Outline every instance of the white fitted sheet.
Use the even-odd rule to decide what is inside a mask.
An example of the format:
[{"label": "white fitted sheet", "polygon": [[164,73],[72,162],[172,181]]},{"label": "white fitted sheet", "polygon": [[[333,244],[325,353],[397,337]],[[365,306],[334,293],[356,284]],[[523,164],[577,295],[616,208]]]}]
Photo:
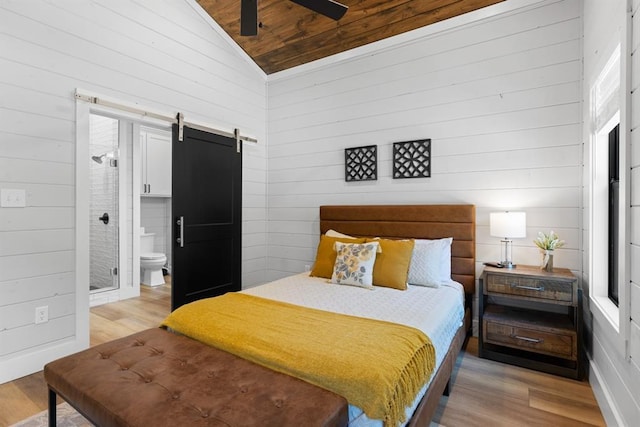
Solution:
[{"label": "white fitted sheet", "polygon": [[[462,324],[464,316],[464,290],[462,285],[453,281],[438,288],[434,288],[409,285],[405,291],[375,286],[372,290],[350,286],[331,284],[327,279],[312,277],[307,273],[301,273],[242,291],[247,294],[338,313],[387,321],[414,327],[422,331],[431,339],[436,351],[436,365],[434,372],[438,369],[458,329]],[[369,419],[360,408],[349,405],[349,425],[355,427],[382,427],[382,421]],[[407,409],[407,419],[410,418],[427,388],[430,380],[422,389],[411,407]]]}]

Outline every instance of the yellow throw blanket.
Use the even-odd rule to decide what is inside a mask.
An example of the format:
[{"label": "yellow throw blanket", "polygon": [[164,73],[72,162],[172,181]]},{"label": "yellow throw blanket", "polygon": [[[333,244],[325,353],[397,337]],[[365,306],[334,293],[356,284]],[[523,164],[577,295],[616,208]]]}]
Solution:
[{"label": "yellow throw blanket", "polygon": [[435,364],[435,350],[429,338],[419,330],[398,324],[322,311],[239,293],[228,293],[223,296],[201,300],[180,307],[166,318],[162,325],[192,338],[272,369],[301,379],[341,395],[350,403],[363,409],[368,417],[383,420],[386,426],[395,426],[405,420],[405,408],[413,402],[417,393],[431,375]]}]

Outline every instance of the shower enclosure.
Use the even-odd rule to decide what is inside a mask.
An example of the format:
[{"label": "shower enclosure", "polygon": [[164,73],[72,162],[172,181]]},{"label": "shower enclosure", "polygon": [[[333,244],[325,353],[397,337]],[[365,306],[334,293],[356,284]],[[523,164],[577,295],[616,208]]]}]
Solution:
[{"label": "shower enclosure", "polygon": [[118,265],[119,243],[119,210],[118,203],[119,199],[118,164],[119,142],[119,120],[91,113],[90,118],[90,159],[86,159],[90,164],[89,172],[90,204],[89,244],[90,266],[90,289],[91,293],[118,289],[119,285]]}]

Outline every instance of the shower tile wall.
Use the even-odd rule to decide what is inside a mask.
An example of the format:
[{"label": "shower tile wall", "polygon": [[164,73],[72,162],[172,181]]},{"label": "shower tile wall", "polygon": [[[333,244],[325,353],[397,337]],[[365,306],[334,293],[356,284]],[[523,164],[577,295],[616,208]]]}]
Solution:
[{"label": "shower tile wall", "polygon": [[[88,159],[90,165],[90,289],[112,288],[114,281],[110,274],[110,269],[116,266],[117,255],[116,238],[113,228],[117,223],[117,212],[114,208],[117,204],[117,174],[110,169],[108,159],[103,158],[102,165]],[[99,156],[105,153],[113,152],[118,143],[118,121],[113,119],[95,115],[91,115],[90,125],[91,139],[90,152],[91,156]],[[110,217],[109,226],[97,219],[106,211]]]},{"label": "shower tile wall", "polygon": [[140,221],[141,227],[144,227],[146,233],[155,233],[154,248],[154,252],[164,253],[167,258],[167,262],[169,270],[171,265],[171,230],[170,226],[171,214],[171,198],[163,197],[141,197],[140,207],[141,217]]}]

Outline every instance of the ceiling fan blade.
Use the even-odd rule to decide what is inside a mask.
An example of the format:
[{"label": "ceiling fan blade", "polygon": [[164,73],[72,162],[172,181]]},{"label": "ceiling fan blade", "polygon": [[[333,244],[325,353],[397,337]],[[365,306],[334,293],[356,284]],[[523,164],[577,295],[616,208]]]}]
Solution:
[{"label": "ceiling fan blade", "polygon": [[348,9],[348,6],[342,4],[332,0],[290,0],[295,3],[335,20],[338,20],[344,16]]},{"label": "ceiling fan blade", "polygon": [[258,29],[258,21],[257,14],[258,16],[257,0],[241,0],[240,35],[243,36],[253,36],[257,35]]}]

